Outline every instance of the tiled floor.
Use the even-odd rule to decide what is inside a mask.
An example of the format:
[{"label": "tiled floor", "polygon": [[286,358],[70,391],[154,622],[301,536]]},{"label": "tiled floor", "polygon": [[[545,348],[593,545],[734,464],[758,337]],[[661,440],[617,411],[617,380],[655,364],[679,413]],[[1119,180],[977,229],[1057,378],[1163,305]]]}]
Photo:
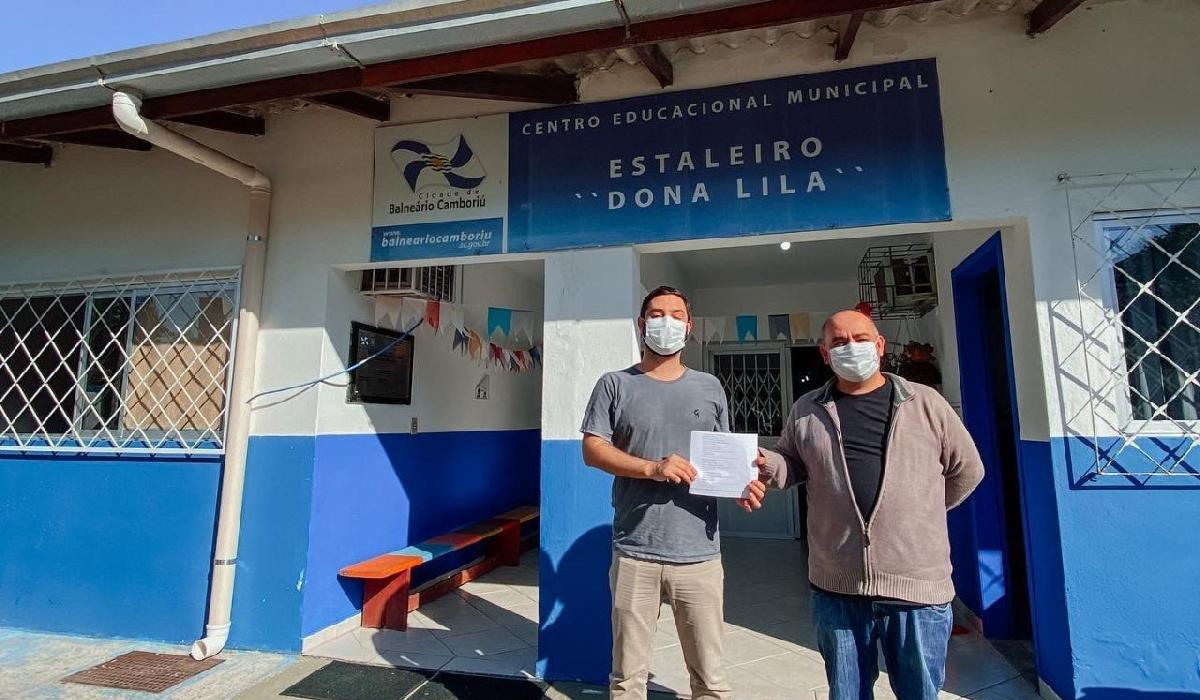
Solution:
[{"label": "tiled floor", "polygon": [[[311,650],[312,655],[365,663],[445,669],[493,675],[532,676],[537,655],[537,552],[526,552],[519,567],[503,567],[410,615],[410,629],[405,632],[356,630]],[[726,660],[736,697],[760,700],[807,698],[822,700],[827,696],[823,665],[813,638],[803,547],[792,540],[726,539],[723,544],[726,575]],[[944,698],[966,697],[975,700],[1032,700],[1038,697],[1019,671],[984,638],[972,633],[952,638]],[[651,666],[652,687],[688,697],[688,678],[670,607],[663,606]],[[881,700],[893,699],[885,674],[880,677],[876,695]]]},{"label": "tiled floor", "polygon": [[536,549],[524,553],[519,567],[500,567],[482,578],[428,604],[409,615],[409,630],[403,631],[357,629],[312,649],[310,655],[364,663],[439,669],[493,675],[533,677],[537,654],[538,584]]}]

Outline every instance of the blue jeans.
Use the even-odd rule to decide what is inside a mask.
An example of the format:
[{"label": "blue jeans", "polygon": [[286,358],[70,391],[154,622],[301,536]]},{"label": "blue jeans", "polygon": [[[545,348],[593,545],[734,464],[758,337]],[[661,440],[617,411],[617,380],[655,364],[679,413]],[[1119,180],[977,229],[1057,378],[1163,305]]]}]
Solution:
[{"label": "blue jeans", "polygon": [[936,700],[944,681],[948,642],[951,634],[953,617],[950,605],[911,605],[877,602],[861,597],[832,594],[813,590],[813,616],[820,651],[824,659],[829,688],[829,700],[872,700],[874,684],[879,674],[877,645],[881,646],[892,689],[899,700]]}]

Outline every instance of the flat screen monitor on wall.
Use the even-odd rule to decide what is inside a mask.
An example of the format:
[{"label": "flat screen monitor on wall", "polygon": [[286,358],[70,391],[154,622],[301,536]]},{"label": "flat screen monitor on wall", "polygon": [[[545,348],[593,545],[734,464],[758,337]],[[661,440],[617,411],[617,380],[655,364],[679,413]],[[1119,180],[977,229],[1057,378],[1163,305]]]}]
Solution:
[{"label": "flat screen monitor on wall", "polygon": [[414,347],[414,338],[410,336],[402,339],[402,334],[393,331],[355,322],[352,326],[350,353],[350,361],[353,365],[387,348],[384,352],[351,372],[346,401],[354,403],[379,403],[407,405],[411,403]]}]

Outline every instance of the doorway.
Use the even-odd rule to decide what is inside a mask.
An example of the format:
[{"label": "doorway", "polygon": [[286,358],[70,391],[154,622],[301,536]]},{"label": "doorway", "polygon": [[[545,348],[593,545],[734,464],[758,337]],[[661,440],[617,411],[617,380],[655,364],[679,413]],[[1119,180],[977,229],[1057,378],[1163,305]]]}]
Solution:
[{"label": "doorway", "polygon": [[985,477],[966,508],[953,516],[967,527],[952,528],[963,536],[956,544],[956,583],[961,583],[963,601],[978,613],[986,635],[995,639],[1029,640],[1032,632],[1026,526],[1019,467],[1019,430],[1000,232],[996,233],[952,270],[952,277],[962,391],[963,420],[975,441],[985,465]]}]

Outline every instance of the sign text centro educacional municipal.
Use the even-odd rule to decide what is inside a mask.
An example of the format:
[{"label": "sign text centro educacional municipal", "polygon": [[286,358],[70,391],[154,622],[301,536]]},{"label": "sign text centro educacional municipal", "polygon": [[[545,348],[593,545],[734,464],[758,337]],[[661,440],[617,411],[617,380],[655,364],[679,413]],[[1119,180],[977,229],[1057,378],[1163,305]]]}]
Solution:
[{"label": "sign text centro educacional municipal", "polygon": [[901,223],[947,220],[951,218],[935,60],[926,59],[740,84],[475,118],[379,128],[376,135],[372,262],[507,252],[522,252]]}]

